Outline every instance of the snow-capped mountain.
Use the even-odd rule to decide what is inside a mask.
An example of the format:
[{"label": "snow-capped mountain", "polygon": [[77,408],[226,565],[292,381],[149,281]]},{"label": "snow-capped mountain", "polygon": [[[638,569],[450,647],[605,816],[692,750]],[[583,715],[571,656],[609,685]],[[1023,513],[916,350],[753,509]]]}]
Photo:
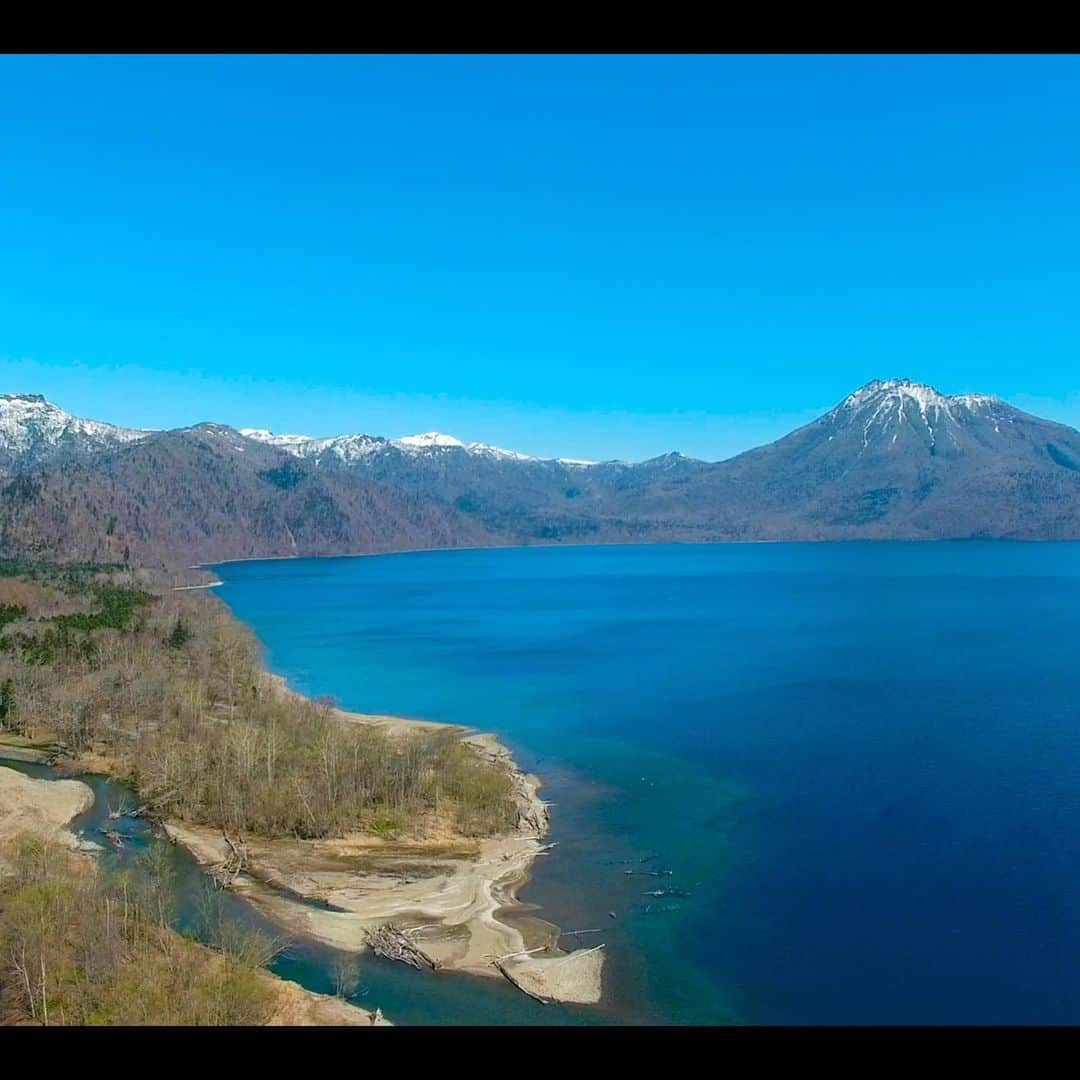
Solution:
[{"label": "snow-capped mountain", "polygon": [[454,449],[465,449],[465,444],[453,436],[433,431],[415,435],[405,436],[392,441],[401,449],[411,451]]},{"label": "snow-capped mountain", "polygon": [[853,428],[861,431],[863,448],[869,448],[872,443],[882,442],[891,448],[912,437],[934,450],[957,450],[968,439],[976,437],[984,425],[991,425],[995,434],[1001,434],[1002,425],[1014,424],[1021,413],[998,398],[982,394],[944,395],[932,387],[905,379],[884,381],[872,381],[849,396],[824,418],[842,431]]},{"label": "snow-capped mountain", "polygon": [[391,438],[362,434],[318,438],[208,423],[174,431],[142,432],[74,417],[37,395],[0,395],[0,472],[9,477],[30,473],[27,483],[0,483],[0,549],[94,559],[215,559],[492,544],[999,537],[1080,539],[1080,433],[983,394],[946,395],[925,384],[895,379],[869,382],[812,422],[774,442],[720,462],[704,462],[673,453],[637,463],[543,459],[435,432]]},{"label": "snow-capped mountain", "polygon": [[73,416],[38,394],[2,394],[0,398],[0,466],[4,471],[47,464],[68,455],[110,449],[145,438],[150,432],[124,428],[93,420]]},{"label": "snow-capped mountain", "polygon": [[[126,428],[90,419],[76,417],[38,394],[0,394],[0,474],[44,466],[70,455],[113,449],[148,437],[152,431]],[[598,463],[570,458],[545,459],[480,442],[465,442],[451,435],[434,431],[392,438],[359,433],[325,437],[296,434],[278,434],[262,428],[242,428],[238,435],[282,450],[295,457],[320,462],[326,460],[345,465],[355,465],[372,456],[398,454],[435,459],[450,451],[493,462],[552,462],[571,467],[587,467]]]},{"label": "snow-capped mountain", "polygon": [[[278,435],[264,429],[245,428],[240,431],[245,437],[279,447],[299,457],[316,458],[329,454],[347,463],[372,454],[394,450],[409,454],[425,454],[459,450],[468,454],[509,461],[530,461],[549,460],[479,442],[466,443],[451,435],[434,431],[391,439],[361,434],[320,438],[301,435]],[[594,463],[567,459],[556,459],[566,464],[588,465]]]},{"label": "snow-capped mountain", "polygon": [[244,437],[279,448],[297,457],[318,459],[325,455],[330,455],[348,464],[384,449],[391,444],[388,439],[361,434],[321,438],[292,434],[275,434],[265,429],[244,428],[239,431]]},{"label": "snow-capped mountain", "polygon": [[686,493],[692,501],[709,498],[731,511],[727,527],[755,537],[950,537],[995,536],[1062,537],[1080,534],[1080,432],[1024,412],[995,397],[982,394],[945,395],[930,386],[903,379],[868,382],[818,419],[775,442],[719,464],[706,482],[708,497],[701,489]]},{"label": "snow-capped mountain", "polygon": [[1007,407],[1001,399],[990,395],[980,394],[944,395],[931,386],[906,379],[872,380],[845,398],[838,408],[856,410],[870,403],[875,406],[875,411],[883,407],[892,407],[901,412],[907,404],[925,415],[929,410],[938,413],[950,413],[953,406],[964,408],[998,406]]}]

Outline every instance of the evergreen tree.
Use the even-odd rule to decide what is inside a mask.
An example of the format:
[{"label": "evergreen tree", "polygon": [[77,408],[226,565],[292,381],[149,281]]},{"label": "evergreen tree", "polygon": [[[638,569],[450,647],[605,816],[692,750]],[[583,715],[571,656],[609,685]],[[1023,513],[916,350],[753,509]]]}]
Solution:
[{"label": "evergreen tree", "polygon": [[191,638],[191,632],[182,618],[178,617],[175,622],[169,634],[166,638],[166,644],[171,648],[180,648]]}]

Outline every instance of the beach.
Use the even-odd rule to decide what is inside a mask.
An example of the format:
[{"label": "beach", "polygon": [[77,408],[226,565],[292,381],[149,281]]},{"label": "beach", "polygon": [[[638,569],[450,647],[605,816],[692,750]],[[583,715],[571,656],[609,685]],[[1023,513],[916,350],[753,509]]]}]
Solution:
[{"label": "beach", "polygon": [[79,846],[79,841],[67,827],[72,819],[93,805],[94,795],[89,786],[77,780],[49,780],[35,779],[0,764],[0,842],[9,841],[22,834],[29,833],[74,849]]},{"label": "beach", "polygon": [[[8,846],[20,836],[30,836],[57,843],[76,853],[73,858],[86,860],[87,867],[92,863],[90,852],[98,848],[93,842],[82,841],[68,828],[73,819],[90,808],[94,802],[94,793],[88,785],[79,780],[34,778],[0,765],[0,848]],[[272,995],[273,1003],[268,1025],[325,1026],[387,1026],[390,1022],[379,1013],[357,1007],[337,997],[315,993],[293,982],[281,979],[267,971],[261,971],[258,976]],[[9,872],[2,854],[0,854],[0,879]]]},{"label": "beach", "polygon": [[[287,930],[352,953],[368,949],[368,932],[389,922],[408,933],[409,939],[440,969],[508,979],[521,990],[542,1000],[590,1004],[601,1000],[603,950],[584,949],[569,953],[558,950],[559,929],[531,914],[531,909],[517,900],[518,890],[527,882],[534,860],[549,851],[544,839],[549,829],[548,808],[539,795],[540,779],[518,769],[509,751],[492,735],[453,728],[480,753],[510,770],[517,813],[517,826],[507,835],[477,840],[463,839],[444,828],[428,825],[422,834],[390,840],[365,834],[316,841],[247,839],[245,866],[231,886],[257,906],[264,915]],[[228,843],[218,830],[171,821],[164,823],[168,835],[207,867],[220,866],[230,858]],[[419,730],[446,730],[450,725],[379,714],[365,714],[333,709],[340,722],[375,726],[394,738]],[[273,692],[298,698],[279,675],[265,675]]]}]

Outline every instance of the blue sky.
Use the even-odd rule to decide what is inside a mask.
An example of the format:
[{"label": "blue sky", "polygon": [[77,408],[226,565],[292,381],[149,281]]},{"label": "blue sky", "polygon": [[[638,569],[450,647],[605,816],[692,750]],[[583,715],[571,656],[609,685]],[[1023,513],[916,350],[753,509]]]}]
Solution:
[{"label": "blue sky", "polygon": [[1080,59],[1043,57],[0,57],[0,390],[42,392],[71,411],[133,426],[171,427],[206,420],[316,434],[362,431],[391,435],[434,429],[542,455],[642,458],[674,448],[712,460],[784,434],[873,377],[914,377],[947,392],[984,391],[1080,426]]}]

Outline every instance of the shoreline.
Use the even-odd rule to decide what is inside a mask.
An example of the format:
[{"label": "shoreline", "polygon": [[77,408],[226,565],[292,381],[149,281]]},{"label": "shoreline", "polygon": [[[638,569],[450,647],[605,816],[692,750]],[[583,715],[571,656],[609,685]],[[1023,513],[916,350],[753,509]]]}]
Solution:
[{"label": "shoreline", "polygon": [[[9,842],[25,831],[74,851],[84,850],[84,843],[68,828],[74,819],[91,808],[95,800],[94,791],[82,780],[65,778],[44,780],[29,776],[0,762],[0,841]],[[4,862],[0,859],[0,875]]]},{"label": "shoreline", "polygon": [[[336,723],[373,727],[392,742],[415,734],[450,733],[509,779],[509,821],[497,835],[474,838],[463,833],[435,805],[400,834],[356,831],[330,840],[240,838],[244,854],[239,857],[220,830],[152,816],[173,843],[180,843],[204,870],[218,871],[229,864],[228,882],[284,930],[351,953],[368,952],[370,935],[391,923],[394,933],[402,932],[432,967],[507,980],[519,990],[542,1001],[594,1004],[601,1000],[602,949],[562,951],[560,928],[536,915],[536,907],[518,898],[519,891],[528,883],[536,859],[553,847],[544,842],[550,826],[547,805],[539,794],[541,778],[523,772],[499,738],[469,726],[391,715],[354,712],[315,701],[289,687],[285,678],[267,669],[264,656],[251,676],[265,695],[323,707]],[[121,762],[91,747],[74,755],[63,754],[60,766],[123,780]],[[216,579],[180,588],[198,594],[219,584]],[[166,595],[178,588],[158,581],[156,590]],[[242,622],[223,604],[230,620],[242,627]]]},{"label": "shoreline", "polygon": [[[566,952],[558,948],[560,929],[532,913],[537,909],[517,897],[528,882],[536,858],[550,850],[544,839],[550,828],[547,805],[540,797],[541,778],[521,771],[509,750],[492,734],[435,721],[352,712],[333,707],[331,713],[338,722],[376,726],[392,738],[407,737],[411,732],[452,731],[511,776],[518,817],[516,828],[506,835],[470,840],[448,834],[388,840],[362,833],[326,840],[246,840],[248,861],[230,887],[255,905],[265,917],[292,932],[354,954],[369,951],[367,932],[391,922],[400,928],[440,969],[506,979],[519,990],[546,1003],[597,1004],[601,998],[603,955],[597,948]],[[230,853],[225,837],[212,828],[169,821],[161,823],[170,840],[183,846],[205,869],[227,863]],[[284,677],[264,669],[263,675],[272,692],[294,699],[311,700],[288,686]]]},{"label": "shoreline", "polygon": [[[0,766],[0,842],[11,843],[21,834],[33,834],[50,843],[58,844],[97,867],[94,855],[102,849],[94,842],[80,837],[71,829],[71,823],[95,804],[95,793],[83,780],[64,778],[43,779],[27,776],[17,770]],[[362,1008],[331,995],[317,993],[263,968],[256,975],[273,996],[273,1008],[266,1026],[389,1026],[391,1022],[378,1013]],[[4,859],[0,855],[0,879],[9,872]]]},{"label": "shoreline", "polygon": [[[204,560],[186,569],[203,571],[213,567],[253,562],[272,561],[368,558],[425,553],[475,551],[578,548],[782,545],[925,543],[967,543],[1080,544],[1080,537],[1038,538],[1002,536],[914,536],[910,537],[858,537],[734,539],[620,540],[589,543],[538,541],[534,543],[501,543],[389,549],[380,551],[362,551],[335,553],[264,555]],[[226,582],[220,581],[199,587],[215,587]]]}]

